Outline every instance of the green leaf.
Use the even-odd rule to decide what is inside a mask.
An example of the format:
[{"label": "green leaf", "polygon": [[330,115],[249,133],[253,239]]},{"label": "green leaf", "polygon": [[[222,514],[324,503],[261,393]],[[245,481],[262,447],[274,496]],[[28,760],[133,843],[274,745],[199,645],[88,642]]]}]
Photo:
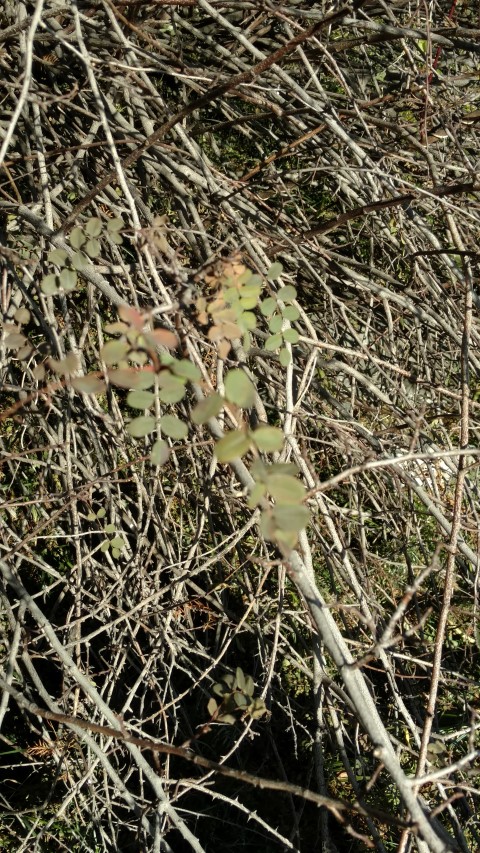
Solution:
[{"label": "green leaf", "polygon": [[87,241],[83,249],[90,258],[94,258],[98,257],[101,251],[101,246],[100,242],[96,239],[91,239]]},{"label": "green leaf", "polygon": [[228,401],[242,408],[248,408],[254,405],[256,394],[255,387],[245,372],[241,369],[230,370],[225,379],[225,395]]},{"label": "green leaf", "polygon": [[265,495],[266,491],[266,483],[257,482],[252,488],[248,498],[248,508],[253,509],[259,504],[260,504]]},{"label": "green leaf", "polygon": [[94,238],[99,236],[102,231],[102,224],[101,220],[97,217],[91,217],[85,225],[84,230],[87,235]]},{"label": "green leaf", "polygon": [[241,667],[237,667],[236,670],[236,686],[242,691],[246,690],[245,689],[245,677],[243,671]]},{"label": "green leaf", "polygon": [[279,290],[277,294],[277,298],[285,303],[285,302],[289,302],[295,299],[297,295],[296,288],[292,285],[287,285]]},{"label": "green leaf", "polygon": [[242,296],[240,299],[240,305],[243,310],[246,311],[256,308],[258,300],[258,298],[253,296]]},{"label": "green leaf", "polygon": [[120,550],[125,547],[125,543],[123,539],[121,537],[117,536],[110,540],[110,546],[113,548],[120,549]]},{"label": "green leaf", "polygon": [[264,347],[266,351],[273,351],[280,347],[283,341],[282,334],[278,333],[280,334],[275,334],[268,337],[265,343]]},{"label": "green leaf", "polygon": [[286,368],[290,364],[292,356],[291,357],[291,352],[286,348],[282,348],[279,353],[279,359],[282,366]]},{"label": "green leaf", "polygon": [[101,544],[100,549],[101,552],[105,553],[109,550],[110,546],[110,544],[108,540],[106,540]]},{"label": "green leaf", "polygon": [[110,340],[100,349],[100,356],[105,363],[109,365],[117,363],[125,359],[129,350],[129,344],[124,341],[118,340]]},{"label": "green leaf", "polygon": [[268,297],[260,303],[260,310],[263,315],[267,317],[271,315],[276,311],[277,307],[277,303],[275,299],[271,297]]},{"label": "green leaf", "polygon": [[235,430],[228,433],[221,439],[217,443],[215,449],[215,453],[219,462],[224,463],[229,462],[244,455],[248,452],[251,443],[250,439],[244,431],[240,430]]},{"label": "green leaf", "polygon": [[108,220],[107,225],[107,230],[112,233],[116,233],[120,231],[124,226],[123,218],[117,217],[112,219]]},{"label": "green leaf", "polygon": [[166,441],[161,439],[156,441],[155,441],[152,447],[150,458],[151,464],[157,466],[161,466],[165,464],[168,460],[170,454],[170,450],[168,445]]},{"label": "green leaf", "polygon": [[227,692],[227,688],[222,684],[218,683],[215,683],[212,688],[212,691],[217,695],[221,697],[223,697],[226,692]]},{"label": "green leaf", "polygon": [[290,505],[300,503],[305,498],[305,488],[302,482],[294,477],[287,475],[278,473],[268,474],[267,483],[268,490],[274,500],[279,504],[286,504]]},{"label": "green leaf", "polygon": [[48,262],[55,265],[59,267],[63,267],[68,257],[68,253],[62,249],[54,249],[48,253],[47,258]]},{"label": "green leaf", "polygon": [[[177,384],[169,383],[168,385],[160,389],[158,393],[158,396],[161,402],[168,404],[174,404],[179,402],[184,398],[187,389],[183,383],[179,382]],[[177,377],[170,377],[173,379]]]},{"label": "green leaf", "polygon": [[296,321],[300,317],[300,313],[297,307],[293,305],[286,305],[282,312],[282,315],[285,320],[292,322]]},{"label": "green leaf", "polygon": [[88,267],[90,264],[88,257],[82,252],[75,252],[70,261],[73,268],[78,271],[81,271]]},{"label": "green leaf", "polygon": [[215,715],[218,709],[218,705],[215,699],[212,696],[209,701],[207,705],[207,710],[208,714],[212,717]]},{"label": "green leaf", "polygon": [[155,402],[155,396],[152,392],[143,390],[132,390],[127,396],[126,402],[131,408],[140,409],[147,409]]},{"label": "green leaf", "polygon": [[252,676],[246,674],[245,679],[245,686],[244,691],[247,696],[253,696],[254,688],[254,682]]},{"label": "green leaf", "polygon": [[281,331],[283,323],[283,318],[281,314],[276,314],[269,320],[269,329],[272,334],[275,334]]},{"label": "green leaf", "polygon": [[186,359],[172,362],[171,369],[175,375],[183,377],[192,382],[198,382],[201,378],[201,372],[193,363]]},{"label": "green leaf", "polygon": [[252,331],[256,328],[257,322],[256,315],[249,311],[245,311],[239,316],[238,323],[242,331]]},{"label": "green leaf", "polygon": [[298,532],[307,526],[310,519],[310,513],[307,507],[300,505],[283,505],[281,506],[276,506],[273,511],[274,521],[276,525],[280,530],[288,532]]},{"label": "green leaf", "polygon": [[236,705],[240,708],[244,708],[248,705],[248,700],[246,696],[241,693],[235,693],[233,697],[233,698]]},{"label": "green leaf", "polygon": [[272,264],[267,273],[267,280],[274,280],[278,278],[281,274],[283,270],[282,264],[278,262]]},{"label": "green leaf", "polygon": [[284,443],[284,434],[280,428],[267,425],[257,428],[252,434],[252,438],[258,450],[265,452],[273,452],[280,451]]},{"label": "green leaf", "polygon": [[128,433],[133,437],[137,438],[146,436],[152,433],[156,429],[157,423],[155,418],[147,416],[140,416],[140,417],[133,419],[126,427]]},{"label": "green leaf", "polygon": [[121,556],[121,552],[119,549],[113,548],[112,549],[111,554],[113,559],[117,559]]},{"label": "green leaf", "polygon": [[59,283],[62,288],[67,291],[71,291],[75,289],[77,282],[77,275],[76,271],[68,268],[63,268],[60,273],[59,278]]},{"label": "green leaf", "polygon": [[229,713],[225,713],[217,717],[217,721],[222,722],[226,724],[231,724],[229,725],[236,723],[237,720],[236,720],[235,716]]},{"label": "green leaf", "polygon": [[183,439],[187,437],[188,433],[188,426],[180,419],[172,415],[164,415],[160,421],[160,425],[163,432],[168,436],[174,439]]},{"label": "green leaf", "polygon": [[70,234],[69,241],[72,248],[76,249],[80,249],[86,241],[86,237],[81,227],[75,227]]},{"label": "green leaf", "polygon": [[105,526],[104,531],[105,533],[110,534],[116,533],[116,525],[112,523]]},{"label": "green leaf", "polygon": [[198,403],[191,412],[191,419],[194,424],[198,425],[206,423],[209,419],[217,416],[220,412],[224,404],[223,398],[217,393],[213,393]]},{"label": "green leaf", "polygon": [[58,278],[56,274],[49,274],[42,279],[41,286],[42,292],[48,295],[55,295],[58,291]]},{"label": "green leaf", "polygon": [[106,509],[103,507],[101,507],[96,514],[96,518],[99,519],[101,519],[105,517],[106,515]]},{"label": "green leaf", "polygon": [[82,393],[89,394],[102,394],[106,389],[106,384],[103,378],[98,377],[94,374],[89,374],[79,377],[71,378],[71,384],[74,389]]},{"label": "green leaf", "polygon": [[299,339],[299,333],[294,329],[290,328],[283,331],[283,337],[286,342],[292,344],[296,344]]}]

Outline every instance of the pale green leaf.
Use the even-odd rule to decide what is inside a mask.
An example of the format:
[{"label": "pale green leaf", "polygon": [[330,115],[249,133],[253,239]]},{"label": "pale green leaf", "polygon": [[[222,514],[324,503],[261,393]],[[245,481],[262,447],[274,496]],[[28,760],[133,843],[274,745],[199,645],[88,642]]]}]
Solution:
[{"label": "pale green leaf", "polygon": [[218,705],[215,699],[212,697],[209,701],[207,705],[207,711],[211,718],[212,717],[216,714],[216,713],[218,709]]},{"label": "pale green leaf", "polygon": [[250,447],[250,439],[243,430],[235,430],[228,433],[216,443],[215,451],[217,458],[220,463],[224,463],[229,462],[246,454]]},{"label": "pale green leaf", "polygon": [[300,313],[297,307],[293,305],[286,305],[282,312],[282,315],[285,320],[292,322],[296,321],[300,317]]},{"label": "pale green leaf", "polygon": [[236,369],[229,371],[225,379],[225,394],[227,399],[232,403],[242,408],[248,408],[254,405],[256,395],[255,388],[252,382],[242,369]]},{"label": "pale green leaf", "polygon": [[267,425],[262,425],[255,430],[252,434],[252,438],[259,451],[271,453],[272,452],[280,451],[283,446],[284,440],[284,434],[280,428]]},{"label": "pale green leaf", "polygon": [[274,517],[274,521],[279,530],[290,532],[298,532],[307,526],[310,519],[310,512],[306,506],[296,505],[286,505],[276,506],[273,513]]},{"label": "pale green leaf", "polygon": [[237,667],[236,670],[236,686],[242,691],[246,690],[245,689],[245,676],[241,667]]},{"label": "pale green leaf", "polygon": [[267,273],[267,279],[271,280],[275,280],[282,274],[283,268],[282,263],[276,262],[272,264]]},{"label": "pale green leaf", "polygon": [[87,241],[83,249],[90,258],[95,258],[99,256],[101,249],[101,245],[98,239],[91,239]]},{"label": "pale green leaf", "polygon": [[75,289],[77,282],[77,275],[76,271],[68,268],[63,268],[60,273],[59,278],[59,283],[62,288],[67,291],[71,291]]},{"label": "pale green leaf", "polygon": [[108,540],[103,541],[99,549],[104,553],[108,551],[110,547],[110,544]]},{"label": "pale green leaf", "polygon": [[184,397],[186,393],[186,388],[184,384],[180,383],[176,385],[170,384],[168,386],[161,388],[158,392],[158,396],[161,402],[168,404],[174,404],[180,402]]},{"label": "pale green leaf", "polygon": [[196,382],[200,380],[201,376],[201,372],[193,363],[186,359],[172,362],[171,369],[175,375],[183,377],[192,382]]},{"label": "pale green leaf", "polygon": [[70,261],[72,267],[77,271],[81,271],[88,267],[90,264],[88,257],[82,252],[78,251],[73,254],[73,255]]},{"label": "pale green leaf", "polygon": [[50,274],[42,278],[41,284],[41,288],[43,293],[50,296],[55,295],[58,291],[58,276],[54,274]]},{"label": "pale green leaf", "polygon": [[150,460],[153,465],[157,466],[161,466],[165,464],[168,460],[170,452],[167,442],[161,439],[154,442],[151,452],[150,456]]},{"label": "pale green leaf", "polygon": [[119,232],[124,226],[123,218],[117,217],[112,219],[108,220],[107,225],[107,230],[113,234]]},{"label": "pale green leaf", "polygon": [[78,250],[83,246],[86,241],[86,237],[81,227],[75,227],[70,234],[69,239],[71,247]]},{"label": "pale green leaf", "polygon": [[126,402],[131,408],[140,409],[147,409],[155,402],[155,396],[152,392],[143,390],[132,390],[127,396]]},{"label": "pale green leaf", "polygon": [[112,523],[108,524],[107,524],[104,529],[104,532],[110,534],[116,533],[116,525]]},{"label": "pale green leaf", "polygon": [[120,549],[124,548],[125,544],[124,540],[121,537],[117,536],[110,540],[110,544],[112,548]]},{"label": "pale green leaf", "polygon": [[283,323],[283,318],[281,314],[276,314],[269,320],[269,329],[272,334],[275,334],[281,331]]},{"label": "pale green leaf", "polygon": [[248,508],[253,509],[259,504],[260,504],[265,495],[266,491],[266,483],[257,482],[252,488],[248,498]]},{"label": "pale green leaf", "polygon": [[127,425],[127,432],[133,437],[137,438],[146,436],[152,433],[156,429],[157,423],[155,418],[147,416],[141,416],[134,419]]},{"label": "pale green leaf", "polygon": [[86,233],[89,237],[96,238],[101,234],[102,230],[102,224],[101,220],[97,217],[91,217],[87,222],[84,227],[85,235]]},{"label": "pale green leaf", "polygon": [[292,504],[301,503],[305,496],[305,488],[302,482],[294,477],[284,474],[274,473],[269,475],[267,481],[268,491],[277,504]]},{"label": "pale green leaf", "polygon": [[56,248],[48,253],[47,258],[48,262],[60,267],[64,266],[66,261],[68,257],[68,254],[65,250]]},{"label": "pale green leaf", "polygon": [[279,290],[277,294],[277,298],[285,303],[286,302],[290,302],[296,298],[297,294],[296,288],[292,285],[287,285]]},{"label": "pale green leaf", "polygon": [[296,344],[299,339],[299,333],[294,329],[290,328],[284,330],[283,335],[284,340],[288,343],[292,344]]},{"label": "pale green leaf", "polygon": [[125,359],[129,350],[129,344],[124,341],[118,340],[110,340],[100,349],[100,356],[105,363],[109,365],[117,363]]},{"label": "pale green leaf", "polygon": [[155,379],[155,375],[152,371],[146,370],[138,370],[135,368],[121,368],[108,371],[108,377],[111,382],[116,385],[123,388],[139,390],[145,390],[153,386]]},{"label": "pale green leaf", "polygon": [[274,351],[282,345],[283,338],[281,333],[269,336],[265,342],[264,347],[266,351]]},{"label": "pale green leaf", "polygon": [[279,354],[279,358],[280,362],[283,367],[287,367],[290,363],[292,358],[291,353],[288,349],[284,347],[280,350]]},{"label": "pale green leaf", "polygon": [[275,299],[271,297],[268,297],[260,303],[260,310],[263,315],[267,317],[271,315],[276,311],[277,307],[277,303]]},{"label": "pale green leaf", "polygon": [[163,415],[160,421],[161,428],[164,433],[171,438],[176,439],[184,439],[188,434],[188,427],[182,420],[172,415]]}]

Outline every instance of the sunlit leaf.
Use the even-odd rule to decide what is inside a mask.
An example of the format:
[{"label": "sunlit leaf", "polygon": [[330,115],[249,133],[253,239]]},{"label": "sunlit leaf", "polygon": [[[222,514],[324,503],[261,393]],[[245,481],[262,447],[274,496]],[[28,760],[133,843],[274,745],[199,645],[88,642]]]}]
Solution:
[{"label": "sunlit leaf", "polygon": [[67,291],[71,291],[75,289],[77,282],[77,273],[74,269],[65,268],[61,270],[59,277],[59,283],[62,288]]},{"label": "sunlit leaf", "polygon": [[178,418],[172,415],[164,415],[160,420],[160,425],[163,432],[172,439],[184,439],[188,434],[188,428],[186,424]]},{"label": "sunlit leaf", "polygon": [[128,433],[133,437],[137,438],[146,436],[152,433],[156,429],[157,423],[155,418],[147,416],[140,416],[140,417],[133,419],[126,427]]},{"label": "sunlit leaf", "polygon": [[96,394],[103,393],[106,389],[106,384],[103,378],[98,377],[93,374],[88,374],[84,376],[71,378],[71,384],[77,391],[88,394]]},{"label": "sunlit leaf", "polygon": [[87,268],[90,264],[88,257],[82,252],[78,251],[75,252],[70,260],[71,265],[76,271],[81,271]]},{"label": "sunlit leaf", "polygon": [[291,352],[285,347],[280,350],[279,355],[279,360],[281,364],[284,367],[288,367],[292,359]]},{"label": "sunlit leaf", "polygon": [[281,314],[276,314],[269,320],[269,329],[272,334],[275,334],[281,331],[283,323],[283,318]]},{"label": "sunlit leaf", "polygon": [[124,540],[121,537],[117,536],[110,540],[110,544],[112,548],[120,549],[124,548],[125,544]]},{"label": "sunlit leaf", "polygon": [[98,257],[101,251],[101,245],[99,240],[95,239],[91,239],[87,241],[83,249],[90,258],[94,258]]},{"label": "sunlit leaf", "polygon": [[214,393],[197,403],[191,413],[191,419],[193,423],[198,425],[206,423],[209,419],[217,416],[220,412],[224,403],[223,398],[218,393]]},{"label": "sunlit leaf", "polygon": [[108,551],[110,547],[110,542],[107,540],[101,543],[100,550],[101,551],[104,553]]},{"label": "sunlit leaf", "polygon": [[275,299],[271,297],[268,297],[260,303],[260,310],[263,315],[268,317],[272,315],[276,311],[277,307],[277,303]]},{"label": "sunlit leaf", "polygon": [[207,711],[210,716],[213,717],[216,713],[218,709],[218,704],[214,698],[212,697],[209,701],[207,705]]},{"label": "sunlit leaf", "polygon": [[299,339],[299,333],[294,329],[290,328],[284,330],[283,335],[284,340],[288,343],[292,344],[296,344]]},{"label": "sunlit leaf", "polygon": [[112,534],[116,532],[116,525],[112,523],[111,524],[107,524],[104,528],[104,532],[110,534]]},{"label": "sunlit leaf", "polygon": [[267,273],[267,279],[274,280],[278,278],[281,274],[283,270],[282,263],[276,262],[272,264]]},{"label": "sunlit leaf", "polygon": [[279,334],[272,335],[267,338],[265,342],[264,347],[266,351],[273,351],[280,347],[283,341],[282,334],[278,333]]},{"label": "sunlit leaf", "polygon": [[277,296],[278,299],[284,302],[289,302],[295,299],[297,295],[296,288],[292,285],[287,285],[279,290]]},{"label": "sunlit leaf", "polygon": [[267,482],[268,490],[274,500],[279,504],[294,504],[299,503],[305,498],[305,488],[302,482],[294,477],[285,474],[273,473],[268,476]]},{"label": "sunlit leaf", "polygon": [[294,504],[296,505],[284,505],[275,507],[273,513],[275,524],[280,530],[287,531],[298,532],[307,526],[310,519],[310,512],[306,506]]},{"label": "sunlit leaf", "polygon": [[266,491],[266,483],[257,482],[252,488],[248,498],[248,508],[253,509],[259,504],[260,504],[265,495]]},{"label": "sunlit leaf", "polygon": [[89,237],[96,238],[101,234],[102,230],[102,224],[101,220],[97,217],[91,217],[87,222],[84,227],[85,232]]},{"label": "sunlit leaf", "polygon": [[109,365],[117,363],[122,360],[125,359],[129,350],[129,345],[125,341],[117,340],[110,340],[100,349],[100,356],[105,363]]},{"label": "sunlit leaf", "polygon": [[81,227],[75,227],[71,232],[69,238],[70,245],[75,249],[79,250],[83,246],[87,239]]},{"label": "sunlit leaf", "polygon": [[41,288],[44,294],[49,296],[54,295],[58,292],[58,279],[56,274],[50,274],[42,278],[41,284]]},{"label": "sunlit leaf", "polygon": [[169,404],[174,404],[182,400],[186,393],[185,379],[171,375],[168,371],[163,371],[159,376],[158,380],[161,387],[158,393],[159,399],[163,402]]},{"label": "sunlit leaf", "polygon": [[151,464],[157,466],[161,466],[165,464],[168,460],[170,453],[170,449],[166,441],[162,439],[155,441],[152,447],[150,458]]},{"label": "sunlit leaf", "polygon": [[257,428],[252,434],[252,439],[259,450],[265,452],[275,452],[282,449],[284,441],[284,434],[280,428],[267,425]]},{"label": "sunlit leaf", "polygon": [[256,394],[254,385],[245,372],[241,369],[233,369],[228,372],[225,379],[225,394],[228,401],[242,408],[248,408],[254,405]]},{"label": "sunlit leaf", "polygon": [[68,253],[62,249],[56,248],[48,253],[47,258],[48,262],[57,266],[62,267],[65,263],[68,257]]},{"label": "sunlit leaf", "polygon": [[152,392],[143,390],[132,390],[127,396],[126,404],[132,408],[141,409],[147,409],[155,402],[155,396]]},{"label": "sunlit leaf", "polygon": [[285,320],[292,322],[296,321],[300,317],[300,313],[297,307],[293,305],[286,305],[282,312],[282,315]]},{"label": "sunlit leaf", "polygon": [[229,462],[236,458],[241,457],[247,453],[250,447],[250,439],[244,431],[239,430],[235,430],[228,433],[218,441],[215,448],[215,452],[218,460],[221,463]]},{"label": "sunlit leaf", "polygon": [[120,216],[112,219],[108,220],[107,225],[107,230],[112,233],[118,232],[124,227],[124,223]]},{"label": "sunlit leaf", "polygon": [[181,359],[183,360],[173,362],[171,368],[171,369],[175,375],[186,378],[190,381],[195,382],[199,381],[201,377],[201,373],[199,369],[187,359]]}]

